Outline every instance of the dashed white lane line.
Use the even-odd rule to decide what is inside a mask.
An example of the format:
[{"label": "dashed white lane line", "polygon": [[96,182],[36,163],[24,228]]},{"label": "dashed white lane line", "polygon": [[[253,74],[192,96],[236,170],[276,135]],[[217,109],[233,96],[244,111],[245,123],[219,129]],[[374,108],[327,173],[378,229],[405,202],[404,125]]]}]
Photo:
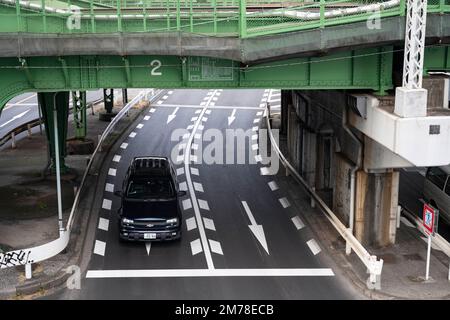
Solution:
[{"label": "dashed white lane line", "polygon": [[286,197],[282,197],[284,198],[280,198],[279,201],[283,207],[284,208],[286,208],[290,206],[290,203]]},{"label": "dashed white lane line", "polygon": [[192,208],[192,204],[190,199],[186,199],[182,201],[183,210],[187,210],[191,208]]},{"label": "dashed white lane line", "polygon": [[252,131],[258,131],[259,127],[255,126],[253,128],[252,126]]},{"label": "dashed white lane line", "polygon": [[198,157],[195,155],[191,155],[191,157],[190,158],[193,163],[197,163]]},{"label": "dashed white lane line", "polygon": [[179,190],[182,191],[187,191],[188,189],[187,190],[187,186],[186,182],[182,182],[180,183],[179,184]]},{"label": "dashed white lane line", "polygon": [[200,112],[203,110],[199,109],[195,111],[195,115],[196,114],[202,113]]},{"label": "dashed white lane line", "polygon": [[204,192],[204,191],[203,187],[201,183],[193,182],[194,188],[196,191],[200,192]]},{"label": "dashed white lane line", "polygon": [[259,118],[255,118],[257,119],[254,119],[253,123],[255,123],[255,124],[260,122],[261,119]]},{"label": "dashed white lane line", "polygon": [[108,192],[109,192],[113,193],[114,191],[114,184],[108,183],[106,183],[105,187],[105,191]]},{"label": "dashed white lane line", "polygon": [[265,108],[266,104],[265,103],[261,103],[259,107],[261,108]]},{"label": "dashed white lane line", "polygon": [[189,130],[193,129],[194,125],[189,125],[187,128],[187,130]]},{"label": "dashed white lane line", "polygon": [[272,192],[273,191],[278,190],[279,187],[278,186],[276,182],[274,181],[270,181],[268,184]]},{"label": "dashed white lane line", "polygon": [[328,268],[282,268],[278,269],[262,268],[257,269],[168,269],[164,270],[158,269],[136,270],[137,269],[125,270],[88,270],[85,278],[172,278],[182,278],[205,277],[324,277],[322,276],[329,277],[335,275],[332,269]]},{"label": "dashed white lane line", "polygon": [[201,133],[197,133],[194,135],[194,139],[201,139]]},{"label": "dashed white lane line", "polygon": [[108,172],[108,175],[112,176],[116,176],[116,174],[117,170],[113,168],[110,168]]},{"label": "dashed white lane line", "polygon": [[262,162],[262,156],[260,155],[255,155],[255,161],[258,162]]},{"label": "dashed white lane line", "polygon": [[168,98],[168,95],[165,95],[165,97],[164,95],[162,99],[165,100]]},{"label": "dashed white lane line", "polygon": [[138,129],[142,129],[144,126],[145,125],[141,123],[137,125],[136,128]]},{"label": "dashed white lane line", "polygon": [[206,117],[202,117],[202,121],[205,122],[209,119]]},{"label": "dashed white lane line", "polygon": [[270,173],[269,168],[267,167],[261,167],[260,170],[260,174],[263,175],[269,175]]},{"label": "dashed white lane line", "polygon": [[122,143],[120,147],[120,148],[125,149],[128,147],[128,143]]},{"label": "dashed white lane line", "polygon": [[190,133],[185,133],[182,137],[183,140],[185,140],[189,138],[190,137]]},{"label": "dashed white lane line", "polygon": [[151,113],[153,113],[157,110],[155,108],[151,108],[149,111]]},{"label": "dashed white lane line", "polygon": [[186,219],[186,225],[187,231],[189,231],[193,230],[197,228],[197,226],[196,222],[195,217],[191,217],[191,218]]},{"label": "dashed white lane line", "polygon": [[176,161],[178,163],[182,163],[184,160],[184,155],[182,154],[183,155],[178,155]]},{"label": "dashed white lane line", "polygon": [[120,162],[121,158],[121,156],[120,155],[116,155],[114,156],[112,161],[114,162],[118,162],[116,163]]},{"label": "dashed white lane line", "polygon": [[192,256],[202,252],[203,251],[200,239],[196,239],[190,243],[191,247]]},{"label": "dashed white lane line", "polygon": [[159,105],[163,103],[163,102],[164,101],[160,100],[156,103]]},{"label": "dashed white lane line", "polygon": [[204,128],[204,126],[203,125],[199,125],[197,129],[199,130],[203,130]]},{"label": "dashed white lane line", "polygon": [[199,149],[199,145],[195,143],[193,143],[191,147],[192,147],[192,150],[198,150]]},{"label": "dashed white lane line", "polygon": [[192,117],[191,120],[191,122],[197,121],[198,119],[198,117]]},{"label": "dashed white lane line", "polygon": [[258,150],[259,147],[258,144],[253,144],[252,147],[253,152],[254,151]]},{"label": "dashed white lane line", "polygon": [[173,94],[174,91],[170,90],[172,91],[168,91],[169,96],[170,95]]},{"label": "dashed white lane line", "polygon": [[130,138],[134,138],[137,134],[136,132],[131,132],[129,135]]},{"label": "dashed white lane line", "polygon": [[307,240],[307,244],[314,256],[321,252],[321,250],[317,242],[313,239],[312,239],[308,241]]},{"label": "dashed white lane line", "polygon": [[147,121],[152,117],[148,116],[145,116],[143,119],[143,120]]},{"label": "dashed white lane line", "polygon": [[102,208],[106,210],[111,210],[112,205],[112,201],[108,199],[103,199]]},{"label": "dashed white lane line", "polygon": [[214,107],[215,106],[215,102],[211,102],[209,105],[210,107]]},{"label": "dashed white lane line", "polygon": [[301,217],[296,216],[292,218],[291,219],[297,230],[299,230],[305,227],[305,226],[303,222],[300,218]]},{"label": "dashed white lane line", "polygon": [[215,225],[213,220],[208,218],[203,217],[203,221],[206,229],[214,231],[216,231]]},{"label": "dashed white lane line", "polygon": [[199,175],[199,170],[196,168],[191,167],[190,170],[192,175],[200,176]]},{"label": "dashed white lane line", "polygon": [[106,243],[102,241],[96,240],[94,248],[94,254],[101,255],[99,256],[104,256],[106,247]]},{"label": "dashed white lane line", "polygon": [[257,134],[253,134],[255,135],[252,135],[251,140],[257,140],[258,139],[258,135]]},{"label": "dashed white lane line", "polygon": [[198,202],[200,209],[206,210],[210,210],[209,206],[207,201],[199,199],[198,198]]},{"label": "dashed white lane line", "polygon": [[200,103],[200,106],[205,106],[206,105],[206,101],[204,101]]},{"label": "dashed white lane line", "polygon": [[212,110],[209,109],[205,111],[205,114],[209,115],[210,113],[211,115]]},{"label": "dashed white lane line", "polygon": [[255,115],[260,116],[263,114],[263,111],[258,111],[260,112],[256,112],[258,113]]},{"label": "dashed white lane line", "polygon": [[98,229],[105,231],[108,231],[109,227],[109,220],[104,218],[100,218],[99,220]]},{"label": "dashed white lane line", "polygon": [[183,175],[184,173],[184,168],[178,168],[176,171],[177,176]]},{"label": "dashed white lane line", "polygon": [[221,244],[219,242],[209,239],[209,242],[211,249],[212,252],[218,254],[223,255],[223,250],[222,252]]}]

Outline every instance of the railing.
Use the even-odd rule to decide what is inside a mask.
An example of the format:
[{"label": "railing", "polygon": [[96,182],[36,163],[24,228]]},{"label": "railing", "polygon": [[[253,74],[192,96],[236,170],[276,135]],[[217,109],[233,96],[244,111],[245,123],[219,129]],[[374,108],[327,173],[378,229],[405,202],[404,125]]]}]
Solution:
[{"label": "railing", "polygon": [[370,288],[374,288],[373,284],[379,284],[383,265],[383,259],[377,260],[376,255],[371,255],[353,235],[351,229],[347,228],[332,211],[315,191],[304,179],[289,162],[282,153],[273,135],[270,120],[270,110],[266,107],[265,115],[267,114],[266,120],[267,124],[268,132],[271,144],[285,168],[290,172],[297,182],[301,184],[308,193],[314,200],[326,217],[346,242],[346,247],[352,249],[367,268],[368,272],[370,273],[369,280],[371,284]]},{"label": "railing", "polygon": [[74,218],[77,212],[82,191],[93,162],[104,141],[120,119],[124,117],[131,108],[138,103],[143,100],[149,101],[160,94],[161,90],[150,89],[143,91],[126,105],[122,109],[113,119],[104,131],[99,140],[96,148],[91,156],[86,169],[83,175],[80,186],[77,191],[65,229],[60,234],[59,238],[48,243],[36,247],[11,251],[3,253],[0,253],[0,269],[17,266],[25,265],[27,278],[31,276],[31,264],[48,259],[56,255],[66,248],[68,244]]},{"label": "railing", "polygon": [[[0,0],[0,32],[63,33],[100,33],[123,32],[186,32],[220,36],[249,37],[324,27],[355,22],[369,21],[373,19],[405,15],[406,0],[319,0],[315,1],[225,0],[156,0],[71,0],[46,2],[45,0]],[[429,0],[429,12],[450,13],[450,0]],[[79,8],[70,10],[69,8],[74,5]]]}]

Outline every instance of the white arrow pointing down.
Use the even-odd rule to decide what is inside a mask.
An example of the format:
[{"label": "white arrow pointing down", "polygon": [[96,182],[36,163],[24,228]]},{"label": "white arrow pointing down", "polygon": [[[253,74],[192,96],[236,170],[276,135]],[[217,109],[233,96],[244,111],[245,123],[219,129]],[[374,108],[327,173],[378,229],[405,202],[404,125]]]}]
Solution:
[{"label": "white arrow pointing down", "polygon": [[176,116],[176,114],[179,109],[179,107],[177,107],[174,111],[173,113],[168,116],[167,124],[171,122]]},{"label": "white arrow pointing down", "polygon": [[232,122],[237,118],[235,116],[236,110],[237,109],[233,109],[232,113],[231,114],[228,118],[228,125],[230,126]]},{"label": "white arrow pointing down", "polygon": [[267,253],[269,255],[269,251],[264,231],[263,226],[257,224],[255,219],[252,214],[250,209],[246,201],[242,201],[242,204],[249,218],[251,224],[249,226],[250,229],[263,248],[264,248]]}]

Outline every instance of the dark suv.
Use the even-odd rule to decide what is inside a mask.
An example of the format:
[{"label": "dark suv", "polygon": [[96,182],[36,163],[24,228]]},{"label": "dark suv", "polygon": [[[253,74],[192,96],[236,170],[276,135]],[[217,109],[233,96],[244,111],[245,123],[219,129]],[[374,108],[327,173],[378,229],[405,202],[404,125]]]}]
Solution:
[{"label": "dark suv", "polygon": [[169,159],[164,157],[150,157],[137,157],[133,159],[124,179],[122,189],[124,191],[116,191],[114,194],[122,198],[121,208],[119,210],[119,235],[122,240],[139,241],[158,241],[179,239],[181,235],[182,216],[179,204],[178,197],[186,195],[186,191],[179,191],[179,187],[177,181],[175,171]]}]

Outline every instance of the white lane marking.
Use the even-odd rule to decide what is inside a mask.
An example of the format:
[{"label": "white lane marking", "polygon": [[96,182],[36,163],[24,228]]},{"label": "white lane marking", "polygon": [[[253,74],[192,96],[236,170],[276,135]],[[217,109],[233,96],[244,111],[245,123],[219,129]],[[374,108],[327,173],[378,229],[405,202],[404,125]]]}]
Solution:
[{"label": "white lane marking", "polygon": [[253,152],[254,151],[258,150],[259,147],[258,144],[253,144],[252,147]]},{"label": "white lane marking", "polygon": [[142,129],[144,126],[144,124],[139,124],[135,127],[138,129]]},{"label": "white lane marking", "polygon": [[261,167],[260,170],[260,174],[263,175],[269,175],[270,173],[269,168],[267,167]]},{"label": "white lane marking", "polygon": [[213,97],[213,101],[217,101],[218,99],[218,97]]},{"label": "white lane marking", "polygon": [[268,184],[272,192],[273,191],[278,190],[279,187],[278,186],[276,182],[274,181],[270,181]]},{"label": "white lane marking", "polygon": [[204,101],[200,103],[200,106],[205,106],[206,105],[206,101]]},{"label": "white lane marking", "polygon": [[137,134],[136,132],[131,132],[129,135],[130,138],[134,138]]},{"label": "white lane marking", "polygon": [[201,136],[203,136],[199,133],[197,133],[194,135],[194,139],[201,139]]},{"label": "white lane marking", "polygon": [[182,138],[184,140],[188,139],[190,135],[189,133],[185,133]]},{"label": "white lane marking", "polygon": [[210,102],[209,106],[212,107],[216,106],[215,105],[215,102]]},{"label": "white lane marking", "polygon": [[267,98],[264,98],[260,101],[264,103],[267,102]]},{"label": "white lane marking", "polygon": [[261,119],[259,118],[255,118],[257,119],[254,119],[253,123],[255,123],[255,124],[260,122]]},{"label": "white lane marking", "polygon": [[179,151],[184,150],[185,150],[186,146],[186,144],[185,143],[181,143],[181,145],[180,143],[178,147]]},{"label": "white lane marking", "polygon": [[191,166],[190,170],[191,169],[190,171],[192,175],[200,176],[199,175],[199,170],[196,168],[192,168]]},{"label": "white lane marking", "polygon": [[165,100],[169,97],[166,95],[165,96],[164,95],[162,99]]},{"label": "white lane marking", "polygon": [[230,116],[228,116],[228,125],[229,127],[236,118],[235,116],[236,110],[236,109],[233,109],[233,110]]},{"label": "white lane marking", "polygon": [[213,220],[208,218],[205,218],[204,216],[203,221],[206,229],[214,231],[216,231],[215,225]]},{"label": "white lane marking", "polygon": [[112,205],[112,201],[108,199],[103,199],[102,208],[106,210],[111,210]]},{"label": "white lane marking", "polygon": [[299,230],[305,227],[304,223],[303,222],[300,218],[301,217],[296,216],[292,218],[291,219],[291,220],[295,226],[297,230]]},{"label": "white lane marking", "polygon": [[177,176],[183,175],[184,173],[184,168],[178,168],[176,171]]},{"label": "white lane marking", "polygon": [[106,247],[106,243],[102,241],[96,240],[94,248],[94,254],[95,254],[99,255],[104,256]]},{"label": "white lane marking", "polygon": [[263,111],[260,111],[256,113],[257,116],[261,116],[263,113]]},{"label": "white lane marking", "polygon": [[176,107],[174,111],[173,110],[172,114],[169,115],[167,120],[167,124],[170,123],[176,116],[177,111],[178,113],[179,107]]},{"label": "white lane marking", "polygon": [[202,246],[200,239],[196,239],[190,243],[191,247],[192,256],[202,252],[203,251]]},{"label": "white lane marking", "polygon": [[192,150],[198,150],[199,149],[199,145],[195,143],[193,143],[192,146]]},{"label": "white lane marking", "polygon": [[207,201],[199,199],[198,198],[198,202],[200,209],[201,209],[209,211],[210,209]]},{"label": "white lane marking", "polygon": [[182,191],[187,191],[188,189],[187,190],[187,186],[186,182],[182,182],[180,183],[179,184],[179,190]]},{"label": "white lane marking", "polygon": [[415,227],[407,218],[403,217],[400,218],[400,219],[402,223],[411,228],[415,228]]},{"label": "white lane marking", "polygon": [[192,204],[190,199],[186,199],[182,201],[183,210],[187,210],[191,208],[192,208]]},{"label": "white lane marking", "polygon": [[190,217],[192,218],[186,219],[186,223],[187,231],[189,231],[193,230],[197,228],[197,223],[196,225],[195,217]]},{"label": "white lane marking", "polygon": [[214,240],[209,239],[209,243],[212,252],[218,254],[223,255],[223,253],[220,242],[218,242]]},{"label": "white lane marking", "polygon": [[209,96],[203,98],[203,99],[205,102],[206,103],[208,102],[206,101],[211,99],[210,94],[211,93],[206,94]]},{"label": "white lane marking", "polygon": [[116,174],[117,170],[113,168],[110,168],[108,172],[108,175],[112,176],[116,176]]},{"label": "white lane marking", "polygon": [[252,135],[251,139],[253,140],[257,140],[258,139],[258,135],[257,134],[253,134],[255,135]]},{"label": "white lane marking", "polygon": [[204,128],[204,126],[203,125],[199,125],[197,129],[199,130],[203,130]]},{"label": "white lane marking", "polygon": [[198,157],[195,155],[191,155],[191,160],[193,163],[197,163]]},{"label": "white lane marking", "polygon": [[282,197],[284,198],[280,198],[279,201],[283,207],[284,208],[290,207],[290,203],[286,197]]},{"label": "white lane marking", "polygon": [[194,126],[195,125],[189,125],[187,128],[187,130],[192,130]]},{"label": "white lane marking", "polygon": [[105,187],[105,191],[108,192],[109,192],[113,193],[114,191],[114,184],[108,183],[106,183]]},{"label": "white lane marking", "polygon": [[313,239],[312,239],[308,241],[307,240],[307,244],[314,256],[321,252],[321,250],[317,242]]},{"label": "white lane marking", "polygon": [[29,109],[19,114],[12,117],[12,118],[1,125],[0,124],[0,128],[7,125],[8,124],[12,122],[17,119],[21,118],[22,117],[32,109]]},{"label": "white lane marking", "polygon": [[122,143],[120,147],[120,148],[125,149],[127,148],[128,144],[129,143]]},{"label": "white lane marking", "polygon": [[100,218],[99,220],[98,229],[106,231],[108,231],[109,227],[109,220],[104,218]]},{"label": "white lane marking", "polygon": [[192,117],[191,120],[193,122],[198,120],[198,117]]},{"label": "white lane marking", "polygon": [[120,155],[116,155],[114,156],[112,161],[114,162],[118,162],[116,163],[120,162],[121,158],[121,156]]},{"label": "white lane marking", "polygon": [[200,192],[204,192],[204,191],[203,187],[201,183],[193,182],[194,188],[196,191]]},{"label": "white lane marking", "polygon": [[155,269],[141,270],[137,269],[127,270],[88,270],[85,278],[183,278],[206,277],[312,277],[335,276],[334,272],[329,268],[280,268],[278,269],[262,268],[260,269],[169,269],[165,270]]},{"label": "white lane marking", "polygon": [[156,103],[159,105],[160,105],[164,102],[161,100],[160,100]]},{"label": "white lane marking", "polygon": [[[216,105],[212,106],[213,103],[209,104],[208,107],[209,109],[211,106],[211,111],[215,109],[231,110],[235,109],[242,110],[253,110],[257,111],[262,109],[260,107],[242,106],[228,106]],[[163,104],[157,107],[169,108],[172,108],[177,107],[191,109],[198,109],[199,105],[187,105],[173,104]],[[206,102],[201,102],[199,107],[204,107],[206,104]],[[262,106],[265,107],[265,104]]]},{"label": "white lane marking", "polygon": [[258,131],[259,127],[255,126],[253,128],[252,126],[252,131]]},{"label": "white lane marking", "polygon": [[195,111],[195,114],[198,114],[203,110],[199,109]]},{"label": "white lane marking", "polygon": [[174,91],[170,90],[172,91],[168,91],[169,96],[170,95],[173,94]]},{"label": "white lane marking", "polygon": [[264,230],[262,225],[258,225],[246,201],[242,201],[242,204],[245,210],[250,221],[250,223],[249,227],[251,231],[264,249],[269,255],[269,251],[265,235]]},{"label": "white lane marking", "polygon": [[182,163],[184,160],[184,155],[178,155],[177,158],[177,163]]},{"label": "white lane marking", "polygon": [[209,119],[206,117],[202,117],[202,121],[205,122]]},{"label": "white lane marking", "polygon": [[263,95],[263,97],[267,97],[269,94],[269,92],[265,91]]},{"label": "white lane marking", "polygon": [[153,113],[157,110],[155,108],[151,108],[149,111],[151,113]]},{"label": "white lane marking", "polygon": [[146,242],[145,244],[147,255],[149,256],[151,249],[151,242]]},{"label": "white lane marking", "polygon": [[209,109],[205,111],[205,114],[209,115],[210,113],[211,115],[212,110]]},{"label": "white lane marking", "polygon": [[262,156],[260,155],[255,155],[255,161],[258,162],[262,162]]},{"label": "white lane marking", "polygon": [[[6,105],[3,110],[6,110],[12,107],[17,105],[21,105],[24,102],[34,97],[36,97],[36,94],[33,94],[15,103],[10,103],[6,104]],[[28,105],[30,104],[26,104],[24,105]]]},{"label": "white lane marking", "polygon": [[262,103],[261,103],[259,107],[261,108],[265,108],[266,106],[266,104]]}]

